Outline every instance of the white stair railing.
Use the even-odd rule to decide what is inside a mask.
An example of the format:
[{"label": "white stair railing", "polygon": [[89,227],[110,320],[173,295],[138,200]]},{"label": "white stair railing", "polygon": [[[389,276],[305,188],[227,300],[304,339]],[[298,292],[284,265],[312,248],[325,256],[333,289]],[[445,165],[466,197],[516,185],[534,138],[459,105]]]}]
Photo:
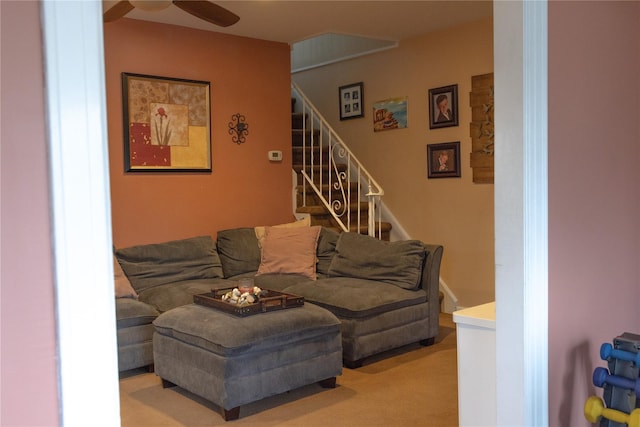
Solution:
[{"label": "white stair railing", "polygon": [[[373,178],[295,83],[292,83],[292,96],[296,101],[296,113],[300,113],[302,118],[302,166],[300,172],[303,176],[302,185],[302,205],[306,206],[307,187],[312,189],[343,231],[361,231],[361,221],[366,205],[367,217],[367,231],[370,236],[382,238],[382,217],[379,203],[384,192]],[[351,183],[356,183],[356,188],[352,190]],[[352,206],[352,199],[356,200],[355,206]],[[355,196],[351,191],[356,191]]]}]

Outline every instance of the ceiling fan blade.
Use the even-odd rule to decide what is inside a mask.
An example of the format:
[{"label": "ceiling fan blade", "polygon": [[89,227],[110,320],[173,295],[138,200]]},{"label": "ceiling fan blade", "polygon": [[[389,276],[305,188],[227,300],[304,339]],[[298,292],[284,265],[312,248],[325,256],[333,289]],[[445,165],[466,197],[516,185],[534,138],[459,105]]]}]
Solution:
[{"label": "ceiling fan blade", "polygon": [[103,14],[103,22],[111,22],[116,20],[124,16],[129,12],[135,8],[128,0],[121,0]]},{"label": "ceiling fan blade", "polygon": [[208,1],[188,0],[174,0],[173,4],[190,14],[209,22],[219,26],[226,27],[230,26],[239,21],[240,17],[222,7]]}]

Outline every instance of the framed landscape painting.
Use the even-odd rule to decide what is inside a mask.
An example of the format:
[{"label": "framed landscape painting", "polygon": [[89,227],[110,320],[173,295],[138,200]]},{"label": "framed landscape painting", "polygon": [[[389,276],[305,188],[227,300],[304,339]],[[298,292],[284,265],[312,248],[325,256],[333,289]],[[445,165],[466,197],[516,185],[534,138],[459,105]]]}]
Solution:
[{"label": "framed landscape painting", "polygon": [[373,118],[374,132],[396,129],[407,128],[408,125],[407,120],[407,108],[408,102],[407,97],[400,97],[383,100],[373,104]]},{"label": "framed landscape painting", "polygon": [[126,172],[156,172],[161,171],[184,172],[211,172],[210,82],[126,73],[122,73],[124,149],[124,163]]}]

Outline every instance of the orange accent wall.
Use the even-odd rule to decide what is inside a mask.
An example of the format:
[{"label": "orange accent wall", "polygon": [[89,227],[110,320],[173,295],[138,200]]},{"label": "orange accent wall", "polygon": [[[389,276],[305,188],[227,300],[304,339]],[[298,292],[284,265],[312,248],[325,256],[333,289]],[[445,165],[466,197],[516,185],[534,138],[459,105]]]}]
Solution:
[{"label": "orange accent wall", "polygon": [[[122,19],[104,26],[104,34],[113,240],[116,247],[163,241],[207,234],[213,235],[221,229],[243,226],[267,225],[290,221],[293,217],[292,209],[291,144],[290,47],[286,44],[226,35],[218,33],[128,19]],[[141,172],[124,173],[122,89],[121,78],[123,72],[206,81],[211,83],[211,129],[212,173]],[[250,132],[244,145],[233,143],[227,126],[235,113],[245,114]],[[284,161],[276,163],[268,161],[268,150],[282,150]]]}]

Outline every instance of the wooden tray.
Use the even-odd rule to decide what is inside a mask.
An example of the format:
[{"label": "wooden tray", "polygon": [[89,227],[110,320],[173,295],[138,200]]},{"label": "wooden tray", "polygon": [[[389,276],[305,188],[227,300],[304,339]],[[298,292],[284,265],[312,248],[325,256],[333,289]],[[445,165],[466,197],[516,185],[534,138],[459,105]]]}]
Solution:
[{"label": "wooden tray", "polygon": [[217,309],[242,317],[273,311],[297,307],[304,305],[304,297],[271,290],[262,290],[262,295],[259,300],[252,304],[240,306],[222,300],[223,295],[232,290],[232,289],[213,290],[208,293],[194,295],[194,303],[205,306]]}]

